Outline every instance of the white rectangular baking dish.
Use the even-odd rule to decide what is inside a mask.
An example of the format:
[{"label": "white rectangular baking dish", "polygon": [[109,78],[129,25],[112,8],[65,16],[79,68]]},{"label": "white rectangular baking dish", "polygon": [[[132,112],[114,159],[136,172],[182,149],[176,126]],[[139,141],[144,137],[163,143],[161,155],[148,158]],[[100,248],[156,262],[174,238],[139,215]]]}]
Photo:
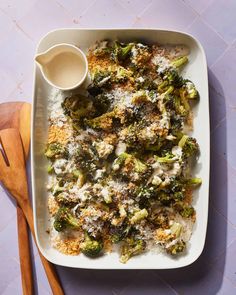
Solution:
[{"label": "white rectangular baking dish", "polygon": [[150,43],[171,44],[182,44],[188,46],[190,50],[190,61],[185,69],[184,76],[190,79],[195,83],[200,94],[200,102],[194,110],[195,115],[193,136],[196,137],[200,145],[201,153],[196,169],[196,175],[202,178],[203,182],[200,188],[196,193],[194,199],[194,204],[197,214],[197,219],[193,234],[190,241],[190,246],[188,252],[184,255],[178,258],[173,258],[161,253],[159,254],[149,253],[132,258],[126,265],[119,262],[118,253],[108,254],[95,259],[88,258],[83,255],[75,256],[67,256],[58,252],[58,251],[51,247],[49,236],[46,232],[49,225],[49,217],[47,207],[47,192],[46,188],[47,178],[47,160],[44,155],[44,150],[47,139],[47,130],[48,126],[47,117],[47,106],[49,93],[52,89],[43,78],[39,70],[35,69],[35,79],[33,105],[32,139],[31,143],[32,151],[32,167],[33,205],[35,232],[38,246],[43,255],[50,261],[56,264],[66,266],[80,268],[109,269],[168,269],[186,266],[194,262],[200,255],[204,246],[206,234],[208,215],[209,173],[209,161],[210,157],[209,152],[210,145],[209,140],[210,136],[209,131],[209,110],[207,65],[204,51],[200,43],[190,35],[180,32],[150,29],[59,29],[48,33],[40,42],[36,53],[40,53],[52,46],[59,43],[68,43],[76,45],[86,52],[87,48],[92,45],[95,41],[105,39],[117,39],[125,41],[133,41],[137,40]]}]

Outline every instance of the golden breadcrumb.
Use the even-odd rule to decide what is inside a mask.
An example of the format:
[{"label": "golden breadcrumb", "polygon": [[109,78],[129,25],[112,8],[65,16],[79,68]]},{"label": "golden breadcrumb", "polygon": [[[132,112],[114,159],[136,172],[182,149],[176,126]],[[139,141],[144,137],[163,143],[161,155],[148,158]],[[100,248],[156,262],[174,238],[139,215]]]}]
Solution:
[{"label": "golden breadcrumb", "polygon": [[72,136],[72,129],[69,124],[64,124],[63,127],[55,126],[57,125],[52,125],[49,127],[48,134],[48,142],[49,144],[53,142],[58,142],[62,144],[66,144],[68,141]]},{"label": "golden breadcrumb", "polygon": [[190,205],[192,203],[192,199],[193,189],[190,187],[186,187],[185,192],[185,199],[184,199],[187,204]]},{"label": "golden breadcrumb", "polygon": [[97,56],[93,54],[92,55],[91,51],[87,57],[89,66],[89,70],[92,72],[96,70],[97,68],[101,68],[105,69],[112,66],[116,67],[116,64],[110,60],[108,56]]},{"label": "golden breadcrumb", "polygon": [[157,229],[155,232],[155,236],[158,241],[168,241],[170,238],[171,237],[169,233],[168,233],[164,230],[161,228]]},{"label": "golden breadcrumb", "polygon": [[56,214],[59,209],[59,206],[55,199],[51,194],[48,198],[48,208],[49,212],[53,217]]},{"label": "golden breadcrumb", "polygon": [[67,255],[78,255],[80,252],[80,244],[82,240],[82,238],[80,237],[75,237],[77,238],[72,237],[68,238],[62,238],[59,236],[58,236],[53,239],[53,246],[60,252]]},{"label": "golden breadcrumb", "polygon": [[112,241],[109,239],[105,239],[104,242],[103,247],[104,245],[104,252],[111,253],[112,251]]},{"label": "golden breadcrumb", "polygon": [[142,55],[140,55],[136,56],[136,64],[140,66],[143,65],[143,66],[147,65],[152,56],[152,54],[146,51],[144,51]]},{"label": "golden breadcrumb", "polygon": [[189,131],[193,131],[193,112],[191,111],[190,110],[187,118],[186,123],[188,127]]},{"label": "golden breadcrumb", "polygon": [[108,144],[115,145],[117,142],[117,135],[113,133],[111,133],[107,134],[103,139],[105,143],[106,142]]}]

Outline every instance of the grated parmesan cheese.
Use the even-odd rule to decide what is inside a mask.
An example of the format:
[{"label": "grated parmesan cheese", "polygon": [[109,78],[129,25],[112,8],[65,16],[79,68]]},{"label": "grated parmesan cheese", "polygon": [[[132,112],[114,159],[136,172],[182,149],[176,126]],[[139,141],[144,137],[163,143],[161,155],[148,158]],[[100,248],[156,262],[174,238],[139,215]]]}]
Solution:
[{"label": "grated parmesan cheese", "polygon": [[168,59],[163,56],[159,55],[155,55],[152,59],[153,60],[151,60],[154,65],[158,66],[156,71],[160,74],[164,72],[171,67],[171,65]]}]

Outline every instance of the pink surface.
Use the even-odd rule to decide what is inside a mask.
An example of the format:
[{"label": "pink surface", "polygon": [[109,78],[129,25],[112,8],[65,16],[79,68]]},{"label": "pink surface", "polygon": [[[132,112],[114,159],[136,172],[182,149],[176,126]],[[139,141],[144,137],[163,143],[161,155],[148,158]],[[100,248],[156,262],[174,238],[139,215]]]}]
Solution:
[{"label": "pink surface", "polygon": [[[190,266],[180,270],[158,271],[96,271],[72,269],[60,267],[58,269],[66,294],[103,294],[123,295],[186,294],[222,294],[227,295],[236,294],[236,167],[236,138],[235,134],[236,118],[236,85],[235,81],[236,73],[236,0],[167,0],[163,1],[141,0],[128,1],[124,0],[88,0],[84,1],[70,0],[0,0],[0,60],[1,102],[23,100],[31,102],[33,77],[32,78],[33,58],[37,43],[42,36],[50,30],[62,27],[154,27],[181,30],[191,33],[201,41],[206,51],[208,60],[209,72],[211,116],[211,173],[209,222],[206,246],[202,255],[197,262]],[[22,294],[17,243],[16,218],[14,204],[6,195],[0,186],[0,294],[7,295],[13,295]],[[37,294],[52,294],[41,264],[38,254],[34,247],[35,283]]]}]

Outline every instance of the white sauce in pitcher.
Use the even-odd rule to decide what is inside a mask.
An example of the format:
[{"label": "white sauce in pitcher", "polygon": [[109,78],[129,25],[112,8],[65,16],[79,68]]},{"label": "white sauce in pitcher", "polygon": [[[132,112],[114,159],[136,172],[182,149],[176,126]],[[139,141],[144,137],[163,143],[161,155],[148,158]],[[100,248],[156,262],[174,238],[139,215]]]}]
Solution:
[{"label": "white sauce in pitcher", "polygon": [[68,88],[72,87],[76,84],[83,78],[85,71],[86,71],[84,62],[81,56],[72,52],[62,52],[57,55],[49,62],[44,66],[44,70],[45,74],[50,81],[55,85],[61,88]]}]

